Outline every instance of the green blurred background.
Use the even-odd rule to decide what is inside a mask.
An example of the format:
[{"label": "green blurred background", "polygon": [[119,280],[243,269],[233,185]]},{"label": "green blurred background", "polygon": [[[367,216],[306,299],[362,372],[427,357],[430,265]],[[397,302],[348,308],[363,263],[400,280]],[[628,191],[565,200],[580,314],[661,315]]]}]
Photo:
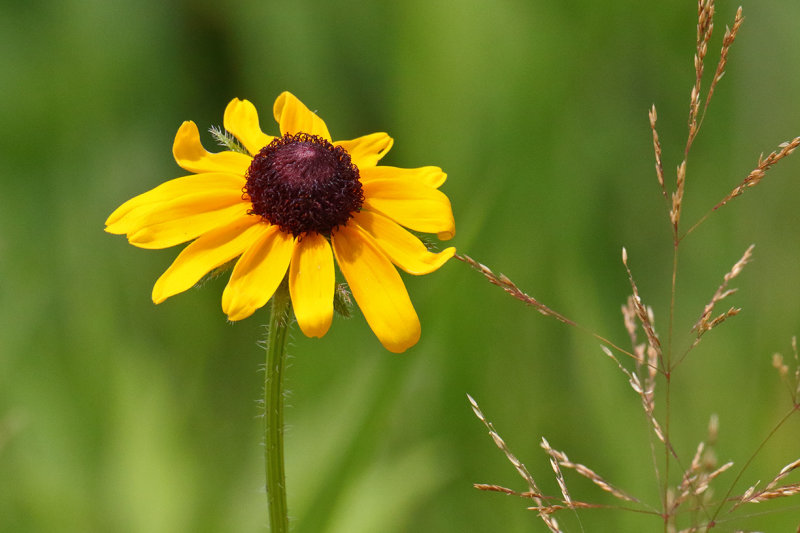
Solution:
[{"label": "green blurred background", "polygon": [[[272,133],[271,104],[280,91],[290,90],[325,119],[336,139],[387,130],[397,141],[384,163],[400,166],[441,165],[450,175],[445,187],[457,220],[457,249],[506,274],[537,299],[627,347],[619,310],[629,291],[619,252],[625,245],[643,297],[666,335],[672,250],[666,212],[655,178],[647,108],[656,103],[668,178],[683,155],[695,35],[696,2],[494,0],[490,1],[144,1],[135,2],[4,0],[0,5],[0,184],[0,532],[265,532],[260,407],[265,309],[241,323],[227,324],[219,306],[224,277],[154,307],[151,286],[178,251],[142,251],[102,231],[104,219],[121,202],[183,172],[170,157],[173,137],[182,120],[193,119],[201,129],[221,124],[224,107],[232,97],[249,98],[261,110],[263,128]],[[592,338],[524,307],[456,260],[431,276],[405,279],[424,326],[420,344],[399,357],[383,350],[361,317],[338,319],[323,340],[293,337],[287,434],[288,490],[294,532],[543,531],[544,527],[522,499],[474,490],[475,481],[526,488],[471,412],[464,394],[472,393],[512,449],[549,493],[559,493],[539,438],[657,506],[648,431],[635,395]],[[799,160],[797,154],[771,171],[764,182],[710,218],[681,248],[676,328],[679,345],[723,276],[750,243],[756,243],[755,260],[735,282],[741,314],[713,332],[674,375],[674,444],[688,461],[713,412],[720,415],[719,460],[743,464],[791,402],[769,361],[773,351],[789,354],[791,337],[800,333]],[[689,162],[684,221],[693,222],[744,178],[763,153],[800,134],[800,2],[744,0],[746,21]],[[800,421],[794,416],[745,473],[737,493],[800,456]],[[588,510],[580,515],[586,531],[661,531],[658,519],[627,513]],[[781,514],[719,524],[719,531],[747,528],[786,532],[798,526],[799,502]],[[736,4],[721,0],[708,70],[715,66],[723,27],[732,22]],[[614,504],[613,500],[571,475],[573,497]],[[581,530],[573,516],[562,516],[567,531]],[[721,477],[723,490],[733,481],[736,469]],[[776,508],[762,503],[748,513]]]}]

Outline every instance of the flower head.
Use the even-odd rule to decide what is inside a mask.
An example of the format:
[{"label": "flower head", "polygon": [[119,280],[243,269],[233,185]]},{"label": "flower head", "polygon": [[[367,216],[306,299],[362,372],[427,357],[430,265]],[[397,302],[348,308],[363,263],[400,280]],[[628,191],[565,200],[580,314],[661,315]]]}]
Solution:
[{"label": "flower head", "polygon": [[225,110],[223,126],[241,145],[242,149],[212,153],[204,150],[194,121],[183,122],[176,135],[172,151],[179,166],[193,174],[169,181],[122,204],[106,220],[106,232],[126,235],[131,245],[156,250],[191,241],[155,283],[152,295],[155,304],[190,288],[209,272],[237,258],[222,298],[222,308],[230,320],[242,320],[267,303],[286,276],[294,312],[301,330],[306,336],[322,337],[332,324],[336,262],[371,328],[388,351],[401,352],[418,342],[420,323],[396,266],[413,275],[427,274],[441,267],[456,251],[452,247],[434,254],[408,229],[450,239],[456,230],[448,198],[438,189],[447,176],[437,166],[408,169],[377,165],[394,143],[386,133],[375,133],[351,140],[333,141],[325,123],[289,92],[282,93],[274,103],[274,116],[279,125],[280,136],[269,136],[261,130],[255,106],[246,100],[233,99]]}]

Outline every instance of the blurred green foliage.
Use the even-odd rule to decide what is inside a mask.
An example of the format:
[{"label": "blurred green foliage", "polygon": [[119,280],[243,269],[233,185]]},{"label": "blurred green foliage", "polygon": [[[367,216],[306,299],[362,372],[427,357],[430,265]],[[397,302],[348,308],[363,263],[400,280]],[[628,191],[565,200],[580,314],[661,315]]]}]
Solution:
[{"label": "blurred green foliage", "polygon": [[[150,0],[131,2],[7,0],[0,5],[0,185],[0,532],[170,532],[265,531],[260,408],[262,350],[258,348],[267,309],[240,323],[227,325],[219,303],[224,277],[154,307],[149,298],[152,285],[177,251],[141,251],[102,231],[104,218],[121,202],[183,172],[171,161],[171,139],[182,120],[193,119],[202,129],[221,124],[223,107],[232,97],[249,98],[260,108],[264,130],[272,131],[270,105],[280,91],[291,90],[326,120],[336,139],[387,130],[397,141],[384,163],[408,167],[442,165],[457,221],[456,247],[508,276],[546,304],[622,344],[626,338],[618,308],[630,292],[618,255],[625,244],[643,297],[666,335],[672,251],[666,212],[656,184],[647,109],[656,103],[668,177],[682,157],[693,68],[695,2],[492,0],[378,2]],[[455,260],[431,276],[406,281],[423,323],[422,342],[399,357],[383,350],[360,316],[338,320],[321,341],[294,335],[289,373],[288,486],[294,532],[543,531],[526,501],[473,490],[475,481],[526,488],[467,407],[469,392],[546,490],[558,494],[539,437],[656,506],[647,429],[635,395],[592,338],[525,308]],[[771,171],[763,183],[717,213],[686,241],[680,260],[675,328],[679,345],[726,272],[750,243],[756,243],[755,260],[735,282],[741,314],[710,334],[675,375],[673,437],[687,463],[712,413],[720,414],[719,459],[742,464],[791,403],[769,362],[773,351],[789,353],[791,336],[800,334],[799,160],[790,158]],[[800,3],[775,0],[744,1],[746,20],[689,162],[684,222],[695,221],[755,167],[757,157],[800,133]],[[763,450],[737,487],[737,493],[800,456],[800,424],[796,418]],[[608,511],[588,511],[580,516],[587,531],[658,530],[658,519]],[[793,511],[720,525],[720,530],[754,527],[785,531],[797,526],[797,502]],[[713,70],[723,26],[732,22],[736,5],[721,1],[708,70]],[[574,497],[615,504],[579,479],[569,478]],[[563,515],[568,529],[578,529],[574,517]]]}]

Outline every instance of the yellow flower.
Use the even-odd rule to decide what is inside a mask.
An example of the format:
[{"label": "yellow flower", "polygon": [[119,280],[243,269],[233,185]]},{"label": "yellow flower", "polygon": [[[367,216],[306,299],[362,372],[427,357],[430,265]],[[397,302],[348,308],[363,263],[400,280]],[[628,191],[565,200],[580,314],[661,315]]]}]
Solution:
[{"label": "yellow flower", "polygon": [[156,304],[195,285],[204,275],[238,257],[222,297],[222,308],[230,320],[242,320],[267,303],[288,273],[288,285],[296,319],[305,336],[322,337],[332,322],[335,284],[334,257],[370,327],[387,350],[400,353],[416,343],[420,335],[420,323],[396,266],[413,275],[427,274],[441,267],[455,252],[454,247],[435,254],[405,228],[449,239],[456,233],[449,198],[438,190],[447,177],[438,167],[404,168],[377,165],[394,143],[386,133],[375,133],[350,140],[333,142],[326,124],[293,95],[285,91],[276,99],[273,111],[282,136],[269,136],[261,130],[256,109],[248,100],[233,99],[225,109],[223,125],[245,149],[210,153],[203,148],[195,122],[185,121],[178,130],[172,150],[178,165],[193,174],[168,181],[122,204],[106,220],[106,232],[126,235],[130,243],[141,248],[160,249],[191,241],[156,282],[151,296]]}]

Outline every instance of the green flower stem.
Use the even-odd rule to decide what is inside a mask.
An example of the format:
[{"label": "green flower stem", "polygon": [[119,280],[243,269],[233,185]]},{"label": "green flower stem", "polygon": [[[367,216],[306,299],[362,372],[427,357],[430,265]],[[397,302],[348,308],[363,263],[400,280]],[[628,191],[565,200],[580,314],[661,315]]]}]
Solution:
[{"label": "green flower stem", "polygon": [[265,453],[266,487],[270,528],[271,533],[287,533],[289,529],[285,485],[284,456],[283,446],[284,424],[283,420],[284,404],[283,374],[286,358],[286,349],[291,308],[289,291],[286,283],[282,283],[273,296],[267,344],[267,358],[265,372],[264,403],[265,411]]}]

